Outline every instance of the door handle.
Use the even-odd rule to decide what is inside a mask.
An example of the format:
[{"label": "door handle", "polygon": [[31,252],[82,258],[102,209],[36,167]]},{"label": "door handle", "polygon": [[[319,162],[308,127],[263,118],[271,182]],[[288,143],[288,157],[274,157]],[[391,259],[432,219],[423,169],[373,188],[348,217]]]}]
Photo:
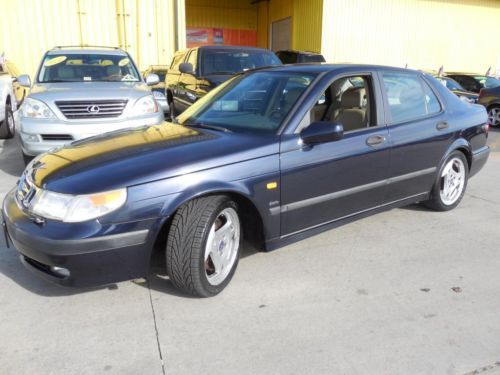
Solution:
[{"label": "door handle", "polygon": [[443,130],[447,128],[448,128],[448,123],[446,121],[442,121],[442,122],[437,123],[436,128],[438,130]]},{"label": "door handle", "polygon": [[366,144],[369,146],[375,146],[383,143],[387,140],[386,139],[384,136],[380,135],[373,135],[375,136],[371,136],[366,139]]}]

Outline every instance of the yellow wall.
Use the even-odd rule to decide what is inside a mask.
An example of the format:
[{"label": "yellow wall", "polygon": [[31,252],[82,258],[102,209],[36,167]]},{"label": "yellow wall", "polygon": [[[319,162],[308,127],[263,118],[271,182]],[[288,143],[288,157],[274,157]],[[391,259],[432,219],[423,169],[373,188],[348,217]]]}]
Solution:
[{"label": "yellow wall", "polygon": [[[11,60],[21,71],[33,75],[45,51],[57,45],[93,45],[118,46],[127,49],[141,69],[153,64],[165,64],[170,62],[175,49],[175,44],[185,45],[185,25],[182,17],[184,10],[184,0],[14,0],[0,0],[1,17],[0,22],[0,53],[5,52],[7,59]],[[174,14],[174,1],[177,1],[181,18],[177,25],[181,29],[180,36],[176,44]]]},{"label": "yellow wall", "polygon": [[238,1],[224,0],[186,0],[186,25],[193,27],[221,28],[238,29],[248,29],[257,30],[258,9],[257,5],[252,5],[250,1],[242,0]]},{"label": "yellow wall", "polygon": [[268,2],[263,2],[259,3],[258,16],[258,41],[260,47],[270,48],[270,36],[271,24],[276,21],[291,17],[292,28],[291,43],[293,49],[319,52],[321,48],[322,12],[323,4],[323,0],[271,0]]},{"label": "yellow wall", "polygon": [[437,69],[443,64],[445,70],[463,70],[484,73],[489,66],[500,68],[500,48],[497,40],[500,35],[500,0],[494,0],[344,0],[324,0],[323,13],[323,21],[322,52],[329,61],[384,64],[409,67],[419,69]]}]

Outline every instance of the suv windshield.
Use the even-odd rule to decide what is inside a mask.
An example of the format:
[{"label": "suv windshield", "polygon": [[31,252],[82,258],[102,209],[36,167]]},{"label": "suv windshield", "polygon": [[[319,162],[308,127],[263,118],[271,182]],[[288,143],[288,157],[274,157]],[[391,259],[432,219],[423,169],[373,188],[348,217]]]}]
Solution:
[{"label": "suv windshield", "polygon": [[249,50],[209,49],[202,54],[202,59],[201,63],[202,69],[202,75],[219,74],[228,74],[232,75],[247,70],[260,67],[276,65],[281,65],[281,62],[275,54],[269,51]]},{"label": "suv windshield", "polygon": [[282,122],[293,106],[315,78],[315,75],[290,72],[264,72],[263,71],[234,77],[209,93],[189,108],[177,118],[179,123],[187,126],[216,127],[236,132],[273,133],[278,129]]},{"label": "suv windshield", "polygon": [[130,58],[125,55],[103,54],[67,54],[51,53],[46,55],[42,63],[38,77],[38,83],[96,81],[102,82],[109,81],[119,81],[136,82],[140,81],[140,77]]},{"label": "suv windshield", "polygon": [[466,91],[459,83],[452,79],[447,77],[435,77],[437,80],[450,90],[455,90]]}]

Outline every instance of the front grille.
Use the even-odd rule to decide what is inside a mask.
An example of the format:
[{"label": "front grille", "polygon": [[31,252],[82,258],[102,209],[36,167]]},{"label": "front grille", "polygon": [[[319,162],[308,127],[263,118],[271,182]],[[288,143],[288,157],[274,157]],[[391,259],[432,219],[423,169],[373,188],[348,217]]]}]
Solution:
[{"label": "front grille", "polygon": [[59,109],[67,119],[83,119],[106,118],[110,118],[117,117],[121,115],[127,103],[127,100],[96,100],[92,101],[56,101],[55,103]]},{"label": "front grille", "polygon": [[74,138],[70,135],[64,134],[42,134],[41,136],[43,140],[48,141],[72,141],[73,139]]}]

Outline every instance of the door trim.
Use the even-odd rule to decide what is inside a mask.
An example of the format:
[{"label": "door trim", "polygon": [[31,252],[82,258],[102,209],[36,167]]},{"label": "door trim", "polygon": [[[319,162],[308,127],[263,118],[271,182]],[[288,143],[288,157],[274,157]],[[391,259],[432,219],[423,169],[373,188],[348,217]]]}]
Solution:
[{"label": "door trim", "polygon": [[299,201],[294,202],[270,209],[272,215],[280,213],[284,213],[298,209],[336,199],[376,188],[410,179],[433,173],[437,170],[437,166],[390,178],[346,189]]}]

